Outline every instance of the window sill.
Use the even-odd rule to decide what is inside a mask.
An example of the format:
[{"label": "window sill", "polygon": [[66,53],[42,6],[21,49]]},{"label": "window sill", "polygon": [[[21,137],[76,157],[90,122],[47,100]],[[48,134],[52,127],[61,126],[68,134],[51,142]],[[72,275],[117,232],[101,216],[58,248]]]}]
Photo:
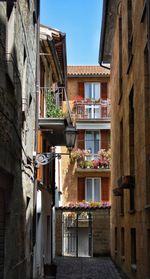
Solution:
[{"label": "window sill", "polygon": [[131,264],[131,269],[134,273],[135,272],[137,271],[137,267],[136,264]]},{"label": "window sill", "polygon": [[130,210],[127,212],[130,214],[135,214],[136,210],[134,209]]}]

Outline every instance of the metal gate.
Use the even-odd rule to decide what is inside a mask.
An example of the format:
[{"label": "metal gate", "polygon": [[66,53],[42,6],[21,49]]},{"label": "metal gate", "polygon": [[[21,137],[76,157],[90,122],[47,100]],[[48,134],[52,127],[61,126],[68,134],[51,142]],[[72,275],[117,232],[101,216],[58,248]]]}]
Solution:
[{"label": "metal gate", "polygon": [[64,212],[63,215],[63,255],[68,256],[83,257],[87,257],[92,256],[92,216],[90,212]]}]

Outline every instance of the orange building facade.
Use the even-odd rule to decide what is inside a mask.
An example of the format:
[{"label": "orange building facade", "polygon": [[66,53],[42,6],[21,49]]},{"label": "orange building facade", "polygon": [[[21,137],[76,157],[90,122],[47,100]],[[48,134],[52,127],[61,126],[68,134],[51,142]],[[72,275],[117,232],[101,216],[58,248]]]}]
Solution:
[{"label": "orange building facade", "polygon": [[68,81],[67,85],[68,89],[68,97],[71,109],[71,115],[77,130],[77,134],[76,145],[71,154],[71,160],[68,158],[63,158],[62,175],[62,205],[65,206],[71,204],[75,204],[83,201],[99,203],[110,202],[110,188],[109,184],[110,178],[110,160],[101,155],[102,152],[108,153],[107,156],[110,155],[110,99],[108,95],[109,71],[103,69],[95,66],[68,66]]}]

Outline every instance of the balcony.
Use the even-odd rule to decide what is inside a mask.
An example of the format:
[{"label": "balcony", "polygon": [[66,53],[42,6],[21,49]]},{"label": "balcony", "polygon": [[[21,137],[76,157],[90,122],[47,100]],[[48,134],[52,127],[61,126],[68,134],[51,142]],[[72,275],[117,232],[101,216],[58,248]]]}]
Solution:
[{"label": "balcony", "polygon": [[94,119],[99,119],[110,120],[111,115],[110,112],[110,101],[109,99],[103,100],[102,99],[98,100],[86,98],[87,99],[83,99],[79,100],[76,96],[76,98],[74,101],[73,109],[72,110],[72,114],[75,118],[76,120],[83,119],[81,120]]},{"label": "balcony", "polygon": [[72,162],[76,162],[76,172],[89,172],[93,173],[98,172],[103,172],[108,174],[108,176],[109,176],[111,165],[111,151],[109,148],[108,150],[102,149],[97,152],[97,154],[93,154],[88,150],[84,150],[77,148],[79,149],[74,149],[72,152]]},{"label": "balcony", "polygon": [[42,87],[40,88],[39,97],[39,116],[38,123],[41,131],[44,133],[45,137],[51,145],[57,146],[58,145],[65,145],[65,130],[66,126],[71,124],[71,116],[70,118],[71,113],[68,100],[67,99],[66,91],[64,87],[58,87],[54,89],[49,87]]}]

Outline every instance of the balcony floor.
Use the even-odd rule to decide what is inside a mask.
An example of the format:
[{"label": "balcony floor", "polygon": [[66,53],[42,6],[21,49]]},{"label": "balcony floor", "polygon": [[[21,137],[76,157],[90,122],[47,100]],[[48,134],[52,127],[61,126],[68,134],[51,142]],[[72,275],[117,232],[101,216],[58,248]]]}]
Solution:
[{"label": "balcony floor", "polygon": [[39,118],[38,122],[39,126],[40,129],[51,146],[55,146],[64,145],[64,146],[66,145],[65,136],[65,132],[64,132],[66,127],[64,118]]}]

